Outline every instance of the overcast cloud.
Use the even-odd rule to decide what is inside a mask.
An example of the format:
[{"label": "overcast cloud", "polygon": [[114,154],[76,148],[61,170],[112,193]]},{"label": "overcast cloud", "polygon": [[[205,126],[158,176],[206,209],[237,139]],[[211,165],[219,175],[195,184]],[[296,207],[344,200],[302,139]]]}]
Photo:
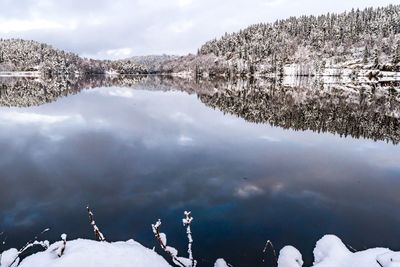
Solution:
[{"label": "overcast cloud", "polygon": [[62,0],[0,0],[0,38],[18,38],[31,39],[51,44],[59,48],[74,52],[84,56],[96,58],[124,58],[135,55],[160,54],[180,54],[195,53],[198,47],[208,40],[222,35],[226,32],[233,32],[257,22],[271,22],[278,19],[305,14],[321,14],[329,12],[338,12],[355,8],[363,8],[369,6],[384,6],[390,4],[400,4],[400,0],[340,0],[332,1],[310,0],[158,0]]}]

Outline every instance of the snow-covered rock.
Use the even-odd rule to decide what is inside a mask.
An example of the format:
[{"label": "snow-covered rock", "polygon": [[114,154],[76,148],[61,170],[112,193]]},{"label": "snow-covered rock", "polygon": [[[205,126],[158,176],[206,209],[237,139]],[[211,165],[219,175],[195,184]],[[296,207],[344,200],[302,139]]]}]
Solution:
[{"label": "snow-covered rock", "polygon": [[228,267],[228,265],[224,259],[221,258],[219,259],[215,262],[214,267]]},{"label": "snow-covered rock", "polygon": [[18,266],[19,260],[18,254],[19,254],[17,249],[13,248],[6,251],[5,251],[1,254],[0,255],[0,267],[6,266],[9,267],[14,267]]},{"label": "snow-covered rock", "polygon": [[303,266],[303,262],[301,253],[295,248],[291,246],[287,246],[280,250],[278,261],[278,266],[281,267],[299,267]]},{"label": "snow-covered rock", "polygon": [[[313,267],[400,267],[400,252],[393,252],[386,248],[374,248],[352,253],[339,238],[333,235],[327,235],[318,241],[314,250],[314,262]],[[301,259],[301,255],[295,247],[287,246],[282,249],[279,255],[278,263],[278,267],[301,267],[303,263]]]},{"label": "snow-covered rock", "polygon": [[378,256],[376,260],[381,266],[388,267],[399,267],[400,265],[400,252],[388,252]]}]

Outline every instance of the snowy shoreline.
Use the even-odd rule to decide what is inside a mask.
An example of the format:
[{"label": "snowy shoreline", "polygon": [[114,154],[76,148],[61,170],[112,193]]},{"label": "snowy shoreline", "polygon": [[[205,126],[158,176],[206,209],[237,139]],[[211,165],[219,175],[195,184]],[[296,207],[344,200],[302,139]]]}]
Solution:
[{"label": "snowy shoreline", "polygon": [[13,71],[1,72],[0,70],[0,77],[39,77],[41,76],[41,72],[39,71]]},{"label": "snowy shoreline", "polygon": [[[280,75],[277,73],[256,73],[237,76],[243,78],[247,77],[262,78],[277,78],[281,77],[302,78],[316,77],[325,79],[328,78],[345,79],[351,81],[351,79],[359,80],[360,79],[364,80],[370,77],[375,78],[380,81],[400,81],[400,72],[396,72],[373,70],[364,70],[357,72],[355,76],[351,75],[354,74],[351,69],[332,69],[334,68],[328,69],[322,73],[315,74],[313,73],[306,74],[299,71],[293,66],[285,67],[284,75]],[[17,78],[30,77],[38,78],[42,76],[42,72],[38,71],[0,71],[0,78],[3,77]],[[166,73],[146,74],[138,74],[141,75],[151,75],[170,76],[179,78],[190,79],[195,78],[195,73],[188,71],[181,72]],[[137,74],[123,74],[115,72],[107,72],[103,75],[110,76],[139,75]],[[206,73],[202,73],[200,77],[207,78],[211,76]],[[227,78],[227,77],[218,75],[216,77]]]}]

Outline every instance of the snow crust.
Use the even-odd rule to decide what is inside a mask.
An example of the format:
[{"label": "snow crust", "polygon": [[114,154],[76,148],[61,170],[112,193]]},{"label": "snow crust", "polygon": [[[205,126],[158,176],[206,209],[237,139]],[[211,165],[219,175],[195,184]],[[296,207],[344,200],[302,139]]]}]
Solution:
[{"label": "snow crust", "polygon": [[215,262],[214,267],[228,267],[228,265],[224,259],[221,258],[219,259]]},{"label": "snow crust", "polygon": [[[0,267],[68,267],[72,266],[77,267],[110,267],[114,266],[123,267],[170,267],[169,263],[161,256],[154,251],[145,247],[133,240],[129,240],[125,242],[103,242],[81,239],[67,241],[64,252],[61,256],[57,251],[64,245],[63,240],[52,244],[45,251],[37,253],[27,257],[18,265],[20,261],[18,257],[19,251],[15,248],[4,251],[0,256]],[[312,267],[400,267],[400,252],[394,252],[386,248],[374,248],[356,252],[351,252],[339,238],[333,235],[326,235],[317,242],[314,251],[314,262]],[[280,250],[278,261],[278,267],[304,267],[301,253],[297,249],[292,246],[286,246]],[[215,262],[214,267],[227,267],[229,266],[224,259],[219,259]],[[177,257],[185,266],[191,266],[191,262],[188,258]]]},{"label": "snow crust", "polygon": [[19,261],[18,254],[18,250],[14,248],[8,250],[3,252],[0,256],[0,267],[7,266],[11,267],[15,267],[18,265]]},{"label": "snow crust", "polygon": [[291,246],[285,246],[280,252],[278,260],[278,266],[281,267],[301,267],[303,264],[302,256],[300,252],[295,248]]},{"label": "snow crust", "polygon": [[124,242],[117,242],[113,243],[92,241],[93,240],[76,239],[78,240],[68,241],[66,245],[64,256],[58,257],[56,252],[61,245],[62,247],[62,241],[53,244],[45,251],[37,253],[26,258],[22,261],[19,267],[104,267],[110,267],[114,266],[123,267],[133,266],[138,267],[168,267],[170,266],[166,260],[155,252],[132,240]]}]

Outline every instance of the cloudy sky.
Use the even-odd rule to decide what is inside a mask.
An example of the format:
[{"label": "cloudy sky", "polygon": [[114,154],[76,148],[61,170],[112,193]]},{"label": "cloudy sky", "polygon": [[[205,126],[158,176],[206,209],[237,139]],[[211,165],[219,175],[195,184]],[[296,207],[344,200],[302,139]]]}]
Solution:
[{"label": "cloudy sky", "polygon": [[332,1],[310,0],[154,0],[6,0],[0,0],[0,38],[6,38],[13,37],[31,39],[52,44],[60,48],[93,58],[124,58],[134,55],[159,54],[182,54],[193,53],[206,41],[228,32],[236,31],[251,24],[261,22],[268,22],[294,15],[327,13],[344,11],[353,8],[363,8],[369,6],[382,6],[390,4],[400,4],[400,0],[340,0]]}]

